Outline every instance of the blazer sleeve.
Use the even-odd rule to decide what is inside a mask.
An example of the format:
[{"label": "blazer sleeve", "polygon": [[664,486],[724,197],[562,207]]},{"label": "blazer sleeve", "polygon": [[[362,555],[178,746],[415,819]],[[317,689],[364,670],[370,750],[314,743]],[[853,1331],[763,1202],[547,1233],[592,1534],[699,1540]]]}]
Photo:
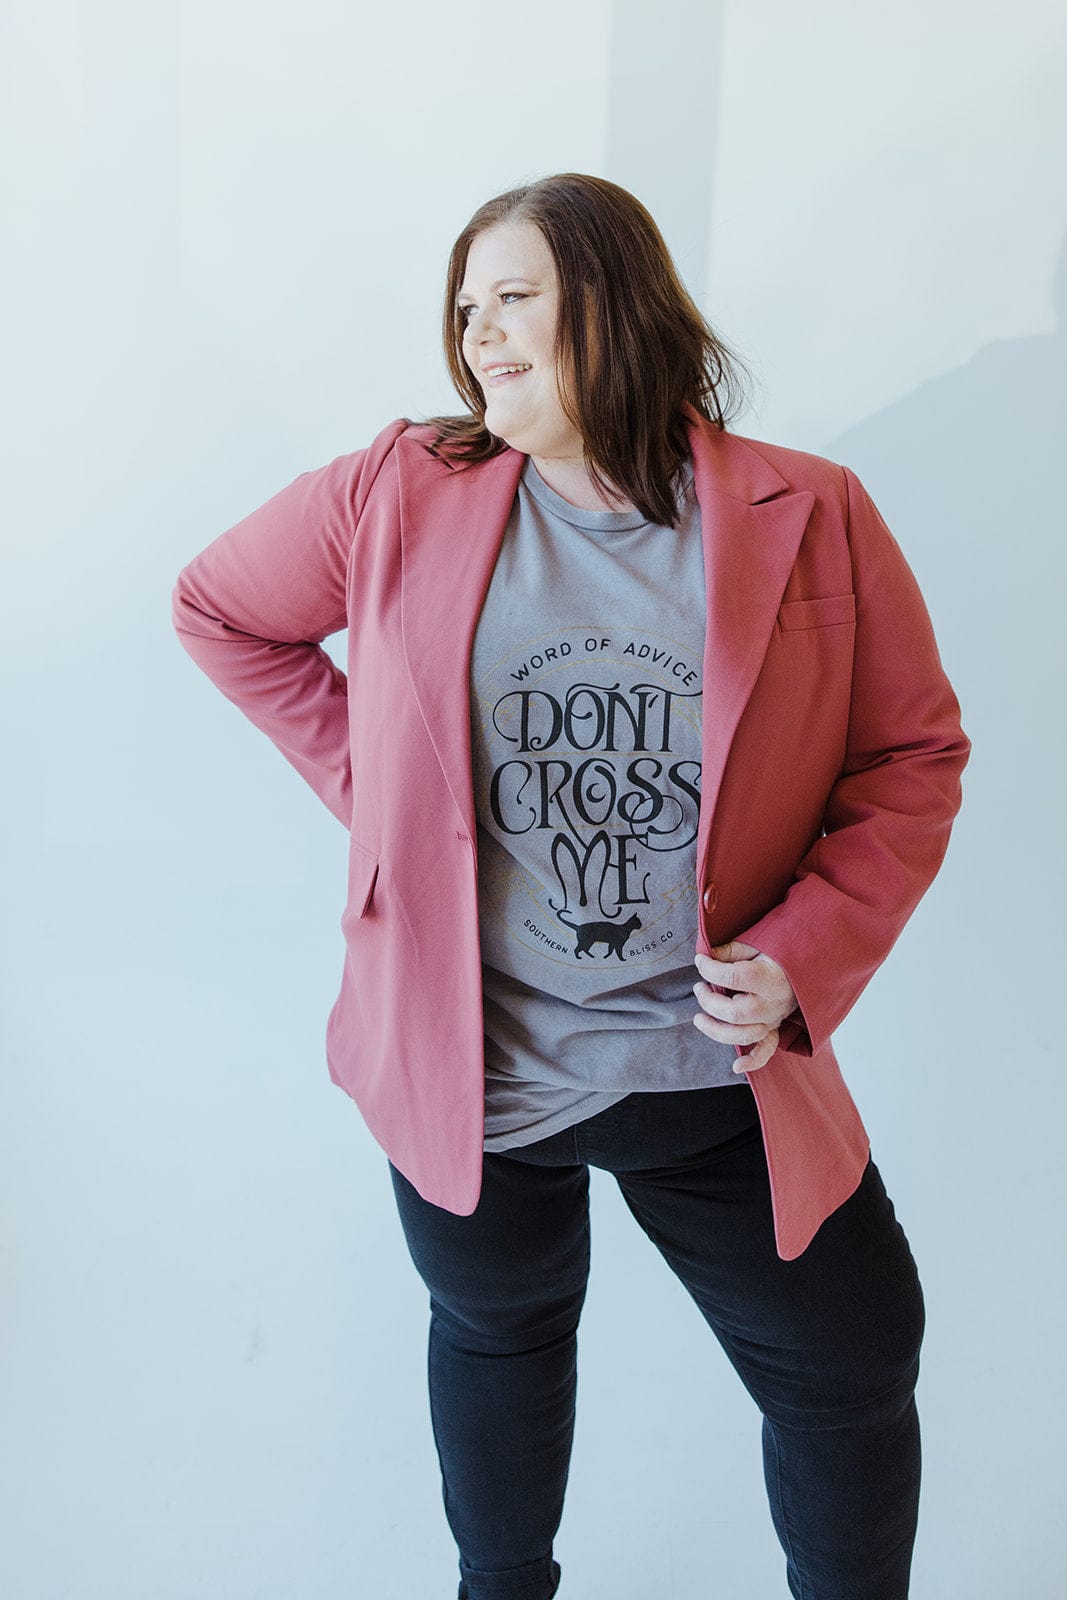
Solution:
[{"label": "blazer sleeve", "polygon": [[346,828],[351,826],[352,783],[346,676],[321,647],[322,639],[345,628],[347,565],[357,525],[376,475],[408,420],[396,419],[368,447],[337,457],[325,466],[304,473],[208,545],[181,570],[172,593],[172,621],[182,646],[215,684],[271,740]]},{"label": "blazer sleeve", "polygon": [[961,798],[961,776],[971,745],[961,726],[959,704],[942,666],[929,615],[913,573],[870,495],[850,468],[842,467],[847,503],[847,530],[856,599],[855,653],[845,760],[826,803],[823,832],[800,862],[786,897],[737,937],[772,957],[785,971],[799,1000],[798,1010],[781,1025],[779,1049],[806,1057],[822,1047],[850,1010],[888,953],[941,865]]}]

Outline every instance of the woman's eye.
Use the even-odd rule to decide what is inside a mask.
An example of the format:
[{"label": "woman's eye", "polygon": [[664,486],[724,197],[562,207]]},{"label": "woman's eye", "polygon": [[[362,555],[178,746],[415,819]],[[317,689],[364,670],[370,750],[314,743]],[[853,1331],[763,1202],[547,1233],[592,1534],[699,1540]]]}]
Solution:
[{"label": "woman's eye", "polygon": [[[472,305],[468,304],[458,307],[460,318],[466,323],[469,319],[469,314],[476,308]],[[512,298],[526,298],[525,293],[518,291],[504,291],[500,297],[503,301]]]}]

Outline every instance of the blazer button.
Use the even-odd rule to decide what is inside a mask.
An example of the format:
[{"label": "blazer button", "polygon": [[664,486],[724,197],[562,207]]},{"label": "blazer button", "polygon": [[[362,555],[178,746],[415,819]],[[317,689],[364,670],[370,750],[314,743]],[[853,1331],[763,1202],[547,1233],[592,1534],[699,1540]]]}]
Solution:
[{"label": "blazer button", "polygon": [[703,910],[709,915],[714,911],[717,899],[717,888],[714,882],[710,882],[704,887],[702,898]]}]

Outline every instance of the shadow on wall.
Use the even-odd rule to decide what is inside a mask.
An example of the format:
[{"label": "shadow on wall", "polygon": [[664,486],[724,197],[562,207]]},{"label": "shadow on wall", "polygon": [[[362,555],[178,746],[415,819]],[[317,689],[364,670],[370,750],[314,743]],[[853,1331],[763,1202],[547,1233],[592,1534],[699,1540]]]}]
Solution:
[{"label": "shadow on wall", "polygon": [[[960,923],[1015,943],[1025,928],[1031,949],[1041,942],[1041,930],[1033,927],[1035,884],[1052,920],[1058,893],[1051,882],[1061,858],[1065,766],[1059,707],[1064,671],[1064,398],[1067,376],[1067,239],[1055,275],[1056,329],[1052,335],[993,341],[961,367],[927,382],[899,401],[826,443],[825,454],[857,471],[899,540],[927,598],[947,670],[960,698],[965,728],[974,742],[959,827],[973,842],[967,853],[982,866],[961,886]],[[975,1004],[987,1005],[991,971],[975,974]]]},{"label": "shadow on wall", "polygon": [[707,281],[712,228],[715,172],[720,135],[726,0],[686,0],[658,19],[644,0],[613,0],[610,7],[607,121],[602,173],[638,196],[651,212],[669,245],[678,271],[698,301]]}]

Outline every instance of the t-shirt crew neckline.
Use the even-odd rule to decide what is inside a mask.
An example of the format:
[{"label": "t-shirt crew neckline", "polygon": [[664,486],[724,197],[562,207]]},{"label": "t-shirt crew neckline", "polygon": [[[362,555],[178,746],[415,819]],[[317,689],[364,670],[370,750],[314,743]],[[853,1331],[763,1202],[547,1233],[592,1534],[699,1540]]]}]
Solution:
[{"label": "t-shirt crew neckline", "polygon": [[[597,511],[575,506],[551,488],[538,471],[532,458],[527,456],[521,474],[521,481],[542,507],[559,518],[587,531],[606,533],[627,531],[654,525],[636,508],[629,511]],[[693,463],[689,458],[685,464],[685,479],[678,491],[677,500],[679,507],[693,491]]]}]

